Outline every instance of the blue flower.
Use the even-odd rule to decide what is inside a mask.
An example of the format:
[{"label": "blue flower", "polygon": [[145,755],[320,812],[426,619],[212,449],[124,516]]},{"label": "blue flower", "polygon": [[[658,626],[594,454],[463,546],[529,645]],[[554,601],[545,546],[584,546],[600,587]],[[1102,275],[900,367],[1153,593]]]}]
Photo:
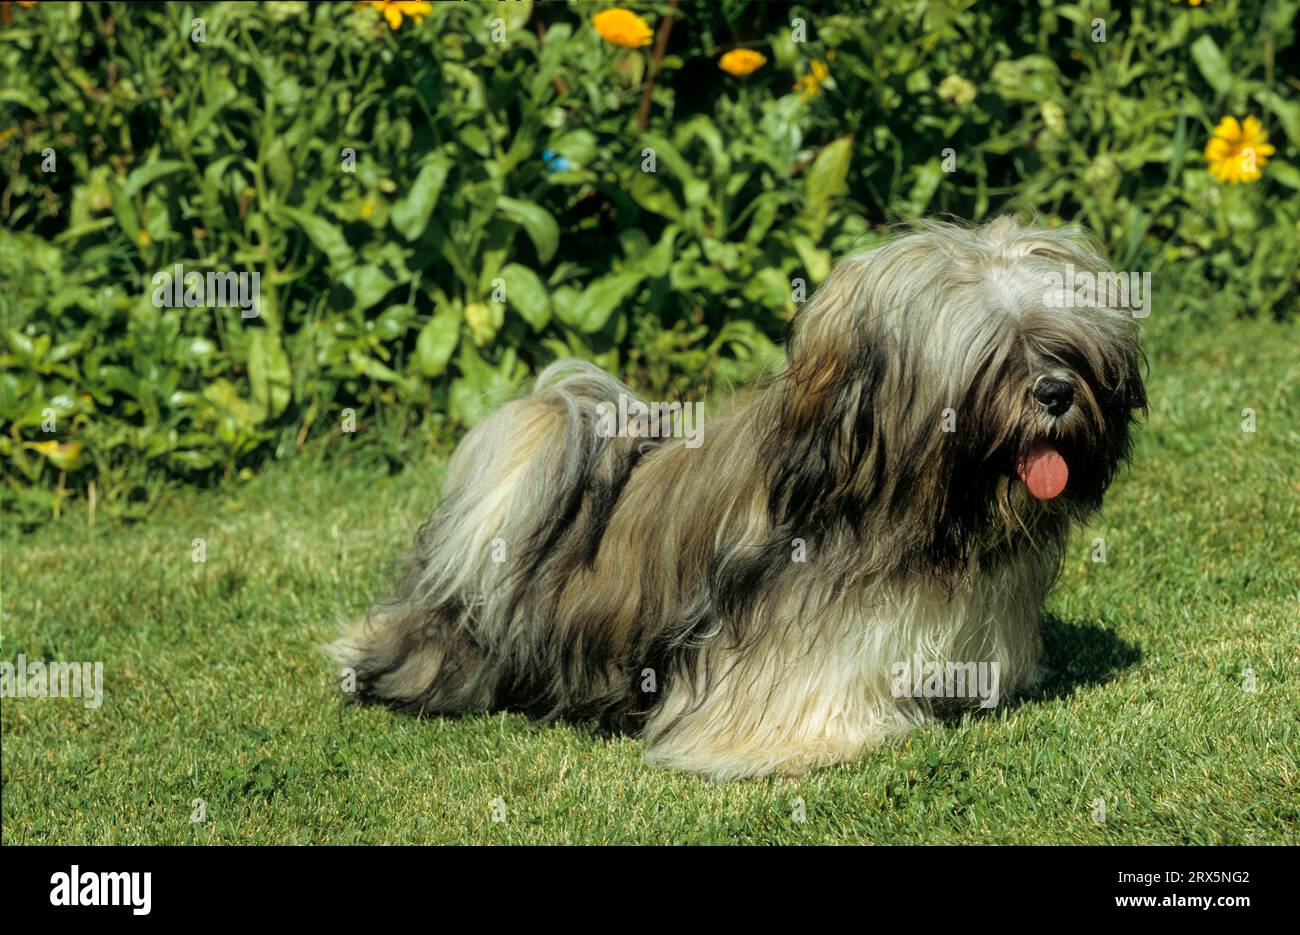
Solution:
[{"label": "blue flower", "polygon": [[548,173],[552,174],[567,171],[573,169],[574,167],[570,160],[550,149],[543,150],[542,156],[547,166]]}]

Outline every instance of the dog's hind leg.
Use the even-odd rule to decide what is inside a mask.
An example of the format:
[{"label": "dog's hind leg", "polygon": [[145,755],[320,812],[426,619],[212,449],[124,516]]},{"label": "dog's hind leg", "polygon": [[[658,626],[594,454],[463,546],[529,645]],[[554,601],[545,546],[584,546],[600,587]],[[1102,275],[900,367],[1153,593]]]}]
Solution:
[{"label": "dog's hind leg", "polygon": [[[438,510],[420,530],[391,599],[349,629],[329,649],[335,661],[355,672],[362,696],[429,713],[483,710],[514,705],[555,707],[570,700],[561,681],[565,664],[582,661],[556,656],[551,650],[563,636],[542,625],[561,585],[586,559],[586,549],[641,453],[654,445],[644,438],[615,436],[603,430],[606,409],[631,390],[588,363],[560,360],[539,375],[532,395],[504,405],[468,433],[449,460]],[[598,694],[600,685],[569,694]]]}]

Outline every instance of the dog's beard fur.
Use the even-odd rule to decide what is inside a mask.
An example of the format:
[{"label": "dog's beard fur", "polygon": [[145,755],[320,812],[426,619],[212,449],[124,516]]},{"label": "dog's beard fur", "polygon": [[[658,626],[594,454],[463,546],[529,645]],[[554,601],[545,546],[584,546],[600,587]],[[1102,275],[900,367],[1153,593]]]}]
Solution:
[{"label": "dog's beard fur", "polygon": [[[1145,406],[1135,321],[1123,309],[1047,307],[1046,277],[1067,267],[1101,273],[1103,260],[1076,235],[1025,228],[1005,219],[975,230],[930,222],[878,249],[845,260],[797,317],[784,371],[743,395],[708,425],[702,447],[688,449],[683,440],[610,437],[598,430],[602,407],[634,392],[588,363],[561,360],[540,374],[532,396],[505,405],[468,434],[449,462],[441,505],[421,531],[394,595],[332,645],[332,656],[356,673],[361,694],[426,714],[513,709],[548,718],[594,719],[642,734],[652,761],[727,779],[839,762],[926,719],[935,702],[892,691],[890,670],[913,660],[996,664],[1001,699],[1031,682],[1040,653],[1039,610],[1059,568],[1069,524],[1094,510],[1127,451],[1134,412]],[[1055,499],[1037,500],[1016,474],[1020,457],[1047,440],[1069,465],[1068,487]],[[1053,417],[1034,396],[1045,376],[1073,384],[1073,405]]]}]

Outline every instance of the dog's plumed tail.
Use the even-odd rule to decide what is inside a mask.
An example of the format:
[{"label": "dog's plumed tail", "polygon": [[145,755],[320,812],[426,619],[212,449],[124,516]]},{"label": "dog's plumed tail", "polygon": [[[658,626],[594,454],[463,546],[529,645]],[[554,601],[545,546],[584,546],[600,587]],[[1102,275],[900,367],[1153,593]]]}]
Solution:
[{"label": "dog's plumed tail", "polygon": [[609,431],[620,409],[645,403],[626,386],[586,361],[560,360],[538,375],[532,395],[501,407],[467,434],[448,463],[439,508],[419,532],[394,596],[348,627],[327,652],[343,669],[353,672],[359,694],[432,714],[487,710],[521,697],[520,674],[529,672],[538,632],[520,625],[518,606],[547,557],[564,550],[564,542],[585,549],[595,540],[638,457],[656,442]]}]

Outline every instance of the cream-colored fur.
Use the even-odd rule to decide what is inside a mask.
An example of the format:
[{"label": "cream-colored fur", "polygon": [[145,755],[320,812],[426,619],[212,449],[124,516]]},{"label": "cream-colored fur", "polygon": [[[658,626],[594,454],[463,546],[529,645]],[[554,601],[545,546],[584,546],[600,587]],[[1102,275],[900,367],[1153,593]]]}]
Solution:
[{"label": "cream-colored fur", "polygon": [[721,641],[710,643],[696,658],[696,664],[724,672],[701,698],[690,691],[690,680],[674,679],[645,729],[651,763],[701,773],[719,781],[777,773],[798,774],[810,768],[845,762],[887,739],[901,735],[929,719],[928,706],[912,697],[893,697],[890,666],[919,657],[942,664],[980,660],[998,666],[1000,696],[1004,698],[1032,682],[1041,648],[1038,626],[1041,601],[1056,572],[1054,559],[1029,551],[1016,561],[975,577],[965,589],[949,594],[943,586],[907,580],[858,590],[817,611],[790,606],[791,625],[764,635],[772,638],[739,654]]}]

